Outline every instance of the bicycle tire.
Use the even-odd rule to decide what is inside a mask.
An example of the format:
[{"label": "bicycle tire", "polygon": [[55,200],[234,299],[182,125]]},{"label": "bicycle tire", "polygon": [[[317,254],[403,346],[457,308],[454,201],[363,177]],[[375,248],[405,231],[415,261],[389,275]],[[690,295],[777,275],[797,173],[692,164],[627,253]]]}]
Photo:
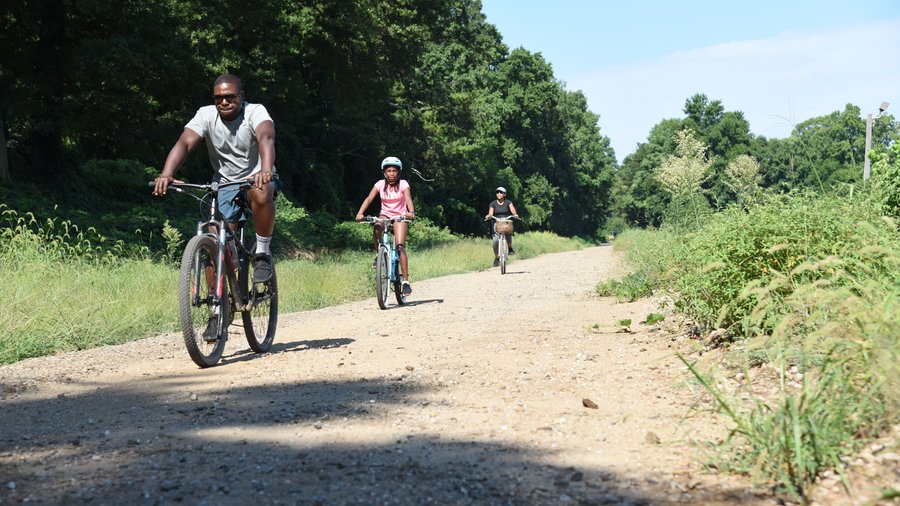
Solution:
[{"label": "bicycle tire", "polygon": [[504,234],[500,234],[499,254],[500,258],[500,266],[501,274],[505,274],[506,272],[508,253],[508,244]]},{"label": "bicycle tire", "polygon": [[376,294],[376,298],[379,306],[382,310],[387,309],[388,301],[388,293],[390,289],[389,268],[389,257],[387,248],[380,245],[376,259],[375,278],[374,276]]},{"label": "bicycle tire", "polygon": [[[272,277],[266,283],[256,284],[252,283],[252,257],[245,262],[238,274],[238,278],[243,300],[250,306],[250,310],[242,311],[242,320],[246,338],[251,349],[257,353],[263,353],[269,351],[274,341],[277,324],[278,308],[278,292],[274,260],[272,264]],[[255,239],[250,239],[246,248],[248,252],[255,251]]]},{"label": "bicycle tire", "polygon": [[[215,286],[215,260],[218,254],[218,246],[215,239],[208,235],[200,235],[192,238],[187,244],[182,259],[179,282],[179,318],[184,341],[189,355],[196,365],[202,368],[210,367],[218,363],[222,356],[227,338],[227,330],[231,320],[227,282],[223,288],[223,303],[214,300],[213,294],[209,294],[209,285]],[[208,342],[204,336],[204,332],[215,316],[218,309],[218,316],[214,340]]]}]

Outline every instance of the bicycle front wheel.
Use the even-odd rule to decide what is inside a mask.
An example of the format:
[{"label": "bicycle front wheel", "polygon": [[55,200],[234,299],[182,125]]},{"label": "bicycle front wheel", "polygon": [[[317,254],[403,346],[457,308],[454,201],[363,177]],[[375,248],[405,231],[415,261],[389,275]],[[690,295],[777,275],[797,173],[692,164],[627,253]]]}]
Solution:
[{"label": "bicycle front wheel", "polygon": [[389,257],[387,248],[380,247],[376,258],[375,279],[376,298],[379,306],[383,310],[387,308],[390,287],[389,264]]},{"label": "bicycle front wheel", "polygon": [[243,325],[249,346],[255,353],[263,353],[269,351],[274,340],[277,323],[278,309],[278,292],[274,260],[272,264],[272,277],[266,283],[254,284],[252,280],[252,262],[248,260],[248,264],[239,274],[241,288],[247,290],[246,302],[250,309],[242,312]]},{"label": "bicycle front wheel", "polygon": [[501,274],[505,274],[506,270],[508,254],[508,244],[506,239],[505,234],[500,234],[499,254],[500,260],[500,266]]},{"label": "bicycle front wheel", "polygon": [[201,368],[213,366],[220,360],[224,350],[228,326],[231,320],[227,283],[224,284],[222,298],[218,299],[215,295],[216,279],[216,262],[218,247],[216,240],[209,235],[200,235],[191,239],[185,249],[182,259],[179,283],[179,318],[185,344],[191,359]]}]

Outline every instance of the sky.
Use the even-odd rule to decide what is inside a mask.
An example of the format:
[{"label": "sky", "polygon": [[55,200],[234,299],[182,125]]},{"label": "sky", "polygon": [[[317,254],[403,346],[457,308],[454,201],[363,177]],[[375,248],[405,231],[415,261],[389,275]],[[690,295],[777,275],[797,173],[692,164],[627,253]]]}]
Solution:
[{"label": "sky", "polygon": [[743,111],[753,134],[774,138],[788,137],[796,123],[844,109],[848,103],[860,107],[862,116],[876,114],[884,101],[894,104],[886,111],[900,118],[900,0],[763,0],[735,3],[718,0],[616,0],[481,0],[487,21],[496,26],[510,50],[520,47],[541,55],[553,66],[554,74],[570,91],[583,91],[591,111],[599,116],[600,133],[609,138],[619,163],[646,139],[652,127],[665,118],[682,118],[685,101],[698,92],[721,102],[726,111]]}]

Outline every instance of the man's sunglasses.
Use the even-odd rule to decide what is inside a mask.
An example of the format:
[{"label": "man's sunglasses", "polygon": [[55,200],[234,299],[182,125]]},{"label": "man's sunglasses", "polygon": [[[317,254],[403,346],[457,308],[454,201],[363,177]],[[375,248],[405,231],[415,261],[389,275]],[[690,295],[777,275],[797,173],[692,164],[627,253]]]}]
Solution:
[{"label": "man's sunglasses", "polygon": [[213,95],[212,97],[214,103],[218,103],[222,101],[235,102],[241,94],[225,94],[223,95]]}]

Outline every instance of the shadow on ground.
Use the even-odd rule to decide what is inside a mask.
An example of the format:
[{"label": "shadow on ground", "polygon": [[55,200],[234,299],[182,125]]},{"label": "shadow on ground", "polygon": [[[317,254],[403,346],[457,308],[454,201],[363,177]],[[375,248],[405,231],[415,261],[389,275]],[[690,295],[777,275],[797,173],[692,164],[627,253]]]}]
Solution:
[{"label": "shadow on ground", "polygon": [[[293,383],[254,388],[231,384],[225,375],[210,369],[186,375],[148,378],[146,382],[116,386],[81,384],[89,393],[39,400],[4,399],[0,420],[0,504],[12,504],[312,504],[665,504],[669,483],[649,481],[635,483],[604,469],[582,469],[552,465],[549,453],[491,442],[450,440],[424,429],[394,429],[391,436],[353,438],[353,425],[387,426],[403,412],[431,412],[438,386],[419,384],[404,376],[349,381]],[[200,397],[191,393],[195,383],[221,377],[224,384]],[[717,491],[724,503],[747,499],[741,491]],[[329,343],[313,343],[306,346],[341,346],[342,338]],[[685,500],[678,492],[672,502]]]}]

